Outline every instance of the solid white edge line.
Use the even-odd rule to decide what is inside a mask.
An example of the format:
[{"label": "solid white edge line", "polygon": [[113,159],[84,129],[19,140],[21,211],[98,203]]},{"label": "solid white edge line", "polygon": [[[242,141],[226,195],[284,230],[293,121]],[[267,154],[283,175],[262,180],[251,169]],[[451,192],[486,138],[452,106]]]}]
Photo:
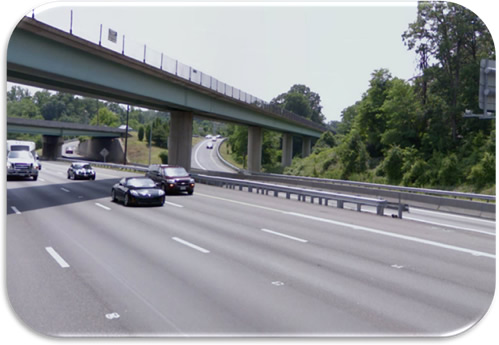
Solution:
[{"label": "solid white edge line", "polygon": [[46,250],[51,256],[61,267],[62,268],[68,268],[71,266],[51,247],[45,247]]},{"label": "solid white edge line", "polygon": [[278,236],[286,238],[300,242],[305,243],[309,242],[308,241],[304,239],[303,239],[288,235],[268,229],[262,228],[261,231],[272,234]]},{"label": "solid white edge line", "polygon": [[173,240],[184,245],[201,252],[205,254],[210,253],[210,251],[189,242],[181,239],[177,237],[172,237]]},{"label": "solid white edge line", "polygon": [[199,166],[201,170],[207,170],[199,161],[197,157],[199,152],[200,148],[203,147],[203,146],[206,141],[205,139],[204,141],[203,141],[199,143],[194,155],[195,163]]},{"label": "solid white edge line", "polygon": [[99,203],[95,203],[95,205],[106,210],[110,210],[112,209]]},{"label": "solid white edge line", "polygon": [[496,234],[494,233],[489,232],[476,229],[468,228],[457,226],[446,224],[423,220],[404,215],[403,218],[404,219],[410,220],[427,224],[434,225],[442,227],[450,228],[454,229],[459,230],[484,234],[492,236],[496,236]]},{"label": "solid white edge line", "polygon": [[182,208],[185,206],[177,204],[171,202],[165,201],[165,204],[167,204],[175,207]]},{"label": "solid white edge line", "polygon": [[497,223],[495,221],[491,220],[468,216],[454,214],[443,212],[442,212],[427,210],[419,208],[411,208],[411,212],[416,213],[424,213],[435,214],[444,217],[454,218],[458,218],[475,221],[487,223],[496,225],[495,224]]},{"label": "solid white edge line", "polygon": [[62,187],[60,189],[65,192],[69,192],[67,193],[71,192],[67,189]]},{"label": "solid white edge line", "polygon": [[11,209],[17,214],[21,214],[21,213],[15,206],[11,206]]},{"label": "solid white edge line", "polygon": [[357,230],[364,231],[401,239],[451,250],[468,253],[477,256],[481,256],[496,259],[495,255],[487,253],[459,247],[448,245],[442,243],[431,241],[409,236],[402,235],[355,225],[331,220],[323,218],[315,217],[293,212],[286,211],[277,209],[228,199],[199,193],[197,193],[198,196],[202,196],[234,203],[281,213],[305,218],[337,225],[350,228]]},{"label": "solid white edge line", "polygon": [[380,235],[401,239],[409,241],[428,245],[460,252],[471,254],[475,256],[481,256],[494,259],[496,258],[495,255],[479,251],[446,244],[438,242],[400,234],[374,229],[362,226],[354,225],[322,218],[307,215],[293,212],[283,212],[286,214],[327,223],[348,227],[355,230],[373,233]]}]

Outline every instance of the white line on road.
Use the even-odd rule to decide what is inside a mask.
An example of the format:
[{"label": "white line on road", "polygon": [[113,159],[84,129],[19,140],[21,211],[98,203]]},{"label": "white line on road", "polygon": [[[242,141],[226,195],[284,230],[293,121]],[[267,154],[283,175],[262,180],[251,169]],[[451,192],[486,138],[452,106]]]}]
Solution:
[{"label": "white line on road", "polygon": [[45,247],[46,250],[52,257],[61,267],[62,268],[67,268],[71,266],[51,247]]},{"label": "white line on road", "polygon": [[195,162],[199,167],[199,168],[203,170],[208,170],[203,166],[202,166],[197,157],[200,149],[204,144],[205,146],[205,141],[201,141],[203,142],[199,143],[194,155]]},{"label": "white line on road", "polygon": [[112,209],[99,203],[95,203],[95,205],[102,208],[106,210],[110,210]]},{"label": "white line on road", "polygon": [[322,222],[324,222],[346,227],[348,227],[355,230],[373,233],[380,235],[401,239],[409,241],[428,245],[451,250],[467,253],[476,256],[483,256],[489,258],[495,259],[495,255],[479,251],[469,249],[446,244],[429,240],[427,240],[415,237],[398,234],[370,228],[341,222],[323,218],[311,216],[303,214],[292,212],[283,212],[286,214]]},{"label": "white line on road", "polygon": [[295,237],[278,232],[263,228],[261,231],[268,233],[286,238],[300,242],[305,243],[309,242],[308,241],[300,238]]},{"label": "white line on road", "polygon": [[403,218],[407,220],[410,220],[438,226],[455,229],[459,230],[472,232],[489,235],[494,236],[497,234],[489,232],[470,228],[466,228],[464,227],[451,225],[447,224],[439,223],[431,221],[427,221],[420,219],[404,215]]},{"label": "white line on road", "polygon": [[11,209],[17,214],[21,214],[21,213],[15,206],[11,206]]},{"label": "white line on road", "polygon": [[328,223],[350,228],[356,230],[374,233],[386,236],[410,241],[433,246],[466,253],[476,256],[480,256],[495,259],[495,255],[487,253],[445,244],[433,241],[417,238],[379,230],[356,225],[307,215],[293,212],[290,212],[273,208],[247,203],[209,195],[198,193],[196,195],[224,201],[247,206],[285,214]]},{"label": "white line on road", "polygon": [[439,216],[443,216],[453,218],[458,218],[463,219],[470,220],[474,222],[482,222],[494,225],[496,224],[496,222],[492,220],[483,219],[475,217],[472,217],[441,212],[426,210],[418,208],[411,208],[411,212],[414,213],[425,213],[434,214]]},{"label": "white line on road", "polygon": [[44,182],[45,182],[45,179],[42,178],[38,178],[39,181]]},{"label": "white line on road", "polygon": [[165,204],[167,204],[175,207],[182,208],[185,206],[177,204],[171,202],[165,201]]},{"label": "white line on road", "polygon": [[199,251],[206,254],[209,253],[210,253],[210,251],[196,245],[181,239],[176,237],[172,237],[173,240],[175,241],[191,248]]},{"label": "white line on road", "polygon": [[65,192],[71,192],[67,189],[62,187],[60,189]]}]

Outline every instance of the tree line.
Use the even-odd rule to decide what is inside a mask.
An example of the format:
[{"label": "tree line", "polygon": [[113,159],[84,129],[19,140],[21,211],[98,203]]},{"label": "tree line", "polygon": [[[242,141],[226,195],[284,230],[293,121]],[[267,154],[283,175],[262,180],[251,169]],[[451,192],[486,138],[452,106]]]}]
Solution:
[{"label": "tree line", "polygon": [[457,4],[442,2],[419,2],[416,22],[410,24],[402,36],[403,43],[418,56],[420,74],[408,82],[392,76],[388,69],[378,69],[372,73],[368,89],[359,101],[343,110],[341,123],[335,124],[335,133],[324,133],[315,146],[313,154],[305,159],[295,159],[286,173],[299,174],[411,186],[482,191],[495,194],[495,120],[485,120],[463,117],[464,112],[482,113],[478,104],[480,59],[495,59],[495,51],[492,38],[484,23],[472,12]]}]

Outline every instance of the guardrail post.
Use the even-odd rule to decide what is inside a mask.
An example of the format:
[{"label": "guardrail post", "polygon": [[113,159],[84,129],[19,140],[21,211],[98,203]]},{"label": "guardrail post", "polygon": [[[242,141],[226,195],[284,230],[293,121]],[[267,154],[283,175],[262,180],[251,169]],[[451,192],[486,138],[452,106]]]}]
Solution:
[{"label": "guardrail post", "polygon": [[362,203],[361,205],[361,203],[357,203],[357,211],[360,212],[361,212]]},{"label": "guardrail post", "polygon": [[403,204],[399,203],[398,208],[398,218],[402,219],[402,217],[404,206]]},{"label": "guardrail post", "polygon": [[385,206],[380,204],[377,207],[377,215],[379,215],[383,216],[384,214],[384,210]]},{"label": "guardrail post", "polygon": [[337,203],[337,208],[339,208],[343,209],[344,205],[344,202],[340,200],[338,200]]}]

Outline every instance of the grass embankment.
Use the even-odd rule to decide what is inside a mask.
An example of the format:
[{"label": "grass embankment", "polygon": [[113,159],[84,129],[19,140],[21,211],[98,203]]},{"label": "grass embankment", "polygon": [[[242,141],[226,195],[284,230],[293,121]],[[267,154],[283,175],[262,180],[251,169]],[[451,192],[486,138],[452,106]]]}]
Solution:
[{"label": "grass embankment", "polygon": [[222,157],[228,162],[237,167],[241,169],[243,169],[243,165],[235,161],[231,154],[232,153],[229,146],[228,147],[227,141],[224,141],[220,146],[220,152]]},{"label": "grass embankment", "polygon": [[[131,132],[128,138],[127,147],[127,158],[129,163],[133,163],[145,165],[149,165],[149,148],[146,140],[139,141],[136,132]],[[161,164],[160,153],[169,150],[152,145],[151,150],[151,164]],[[197,137],[193,137],[192,142],[193,147],[198,143],[203,140],[203,138]],[[124,148],[125,143],[125,139],[120,139]]]}]

